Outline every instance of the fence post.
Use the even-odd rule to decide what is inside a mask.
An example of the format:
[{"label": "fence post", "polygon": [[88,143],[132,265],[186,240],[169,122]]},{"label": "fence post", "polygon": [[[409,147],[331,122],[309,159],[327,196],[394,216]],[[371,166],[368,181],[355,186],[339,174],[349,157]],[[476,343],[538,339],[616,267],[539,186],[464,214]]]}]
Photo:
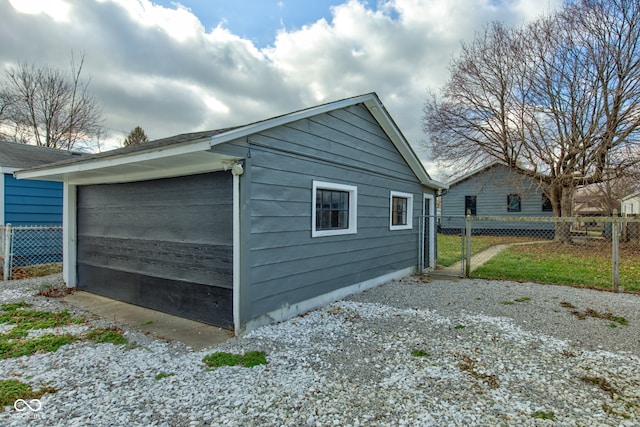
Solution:
[{"label": "fence post", "polygon": [[465,268],[465,277],[470,277],[471,265],[471,233],[472,229],[471,218],[471,212],[468,208],[466,212],[465,223],[465,253],[466,257]]},{"label": "fence post", "polygon": [[2,248],[3,252],[3,280],[6,281],[11,279],[11,245],[12,235],[11,224],[6,224],[4,228],[4,247]]},{"label": "fence post", "polygon": [[619,282],[619,241],[620,223],[617,216],[619,214],[615,208],[613,211],[613,220],[611,229],[612,237],[612,287],[614,292],[618,292]]}]

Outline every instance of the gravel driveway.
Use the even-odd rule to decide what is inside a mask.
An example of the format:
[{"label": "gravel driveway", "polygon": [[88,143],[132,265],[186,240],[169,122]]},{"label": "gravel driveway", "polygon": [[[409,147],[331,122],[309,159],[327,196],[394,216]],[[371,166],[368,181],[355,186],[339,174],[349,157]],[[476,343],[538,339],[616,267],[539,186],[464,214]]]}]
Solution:
[{"label": "gravel driveway", "polygon": [[[263,328],[210,349],[195,352],[181,344],[153,339],[131,328],[124,329],[131,346],[80,342],[61,347],[57,352],[0,360],[0,379],[16,378],[37,388],[49,385],[58,390],[41,398],[42,408],[38,413],[19,412],[8,406],[0,416],[0,425],[109,426],[158,425],[306,426],[495,425],[640,426],[640,300],[638,296],[555,286],[479,280],[444,281],[410,278],[390,283],[291,320]],[[60,285],[60,276],[1,283],[0,303],[27,300],[40,310],[68,310],[86,317],[89,325],[111,325],[109,319],[97,318],[59,300],[33,296],[35,288],[44,284]],[[208,371],[201,358],[215,351],[241,352],[266,351],[268,364],[249,368],[228,366]]]}]

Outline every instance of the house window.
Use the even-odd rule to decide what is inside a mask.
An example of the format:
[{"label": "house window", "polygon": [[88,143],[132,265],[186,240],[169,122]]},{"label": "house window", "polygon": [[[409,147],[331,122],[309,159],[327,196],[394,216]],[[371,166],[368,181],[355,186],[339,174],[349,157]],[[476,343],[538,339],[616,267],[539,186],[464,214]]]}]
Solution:
[{"label": "house window", "polygon": [[477,214],[476,211],[476,206],[477,196],[465,196],[465,209],[464,214],[467,215],[468,210],[473,217]]},{"label": "house window", "polygon": [[318,181],[314,181],[313,186],[312,209],[314,213],[312,223],[312,237],[328,236],[346,234],[353,234],[357,232],[357,187],[353,186],[323,182]]},{"label": "house window", "polygon": [[507,197],[507,211],[510,212],[520,212],[521,210],[521,198],[519,194],[509,194]]},{"label": "house window", "polygon": [[412,224],[413,196],[412,194],[391,191],[390,196],[390,230],[412,229]]},{"label": "house window", "polygon": [[551,202],[549,198],[544,194],[542,196],[542,211],[545,212],[552,212],[553,210]]}]

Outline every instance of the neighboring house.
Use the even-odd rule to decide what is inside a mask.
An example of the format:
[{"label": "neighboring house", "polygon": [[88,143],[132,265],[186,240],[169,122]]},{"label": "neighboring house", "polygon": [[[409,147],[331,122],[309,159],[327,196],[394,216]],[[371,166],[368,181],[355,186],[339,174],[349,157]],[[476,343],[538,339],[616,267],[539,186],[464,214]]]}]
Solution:
[{"label": "neighboring house", "polygon": [[640,215],[640,192],[636,192],[626,196],[622,198],[621,207],[621,214],[628,216],[636,216]]},{"label": "neighboring house", "polygon": [[434,266],[435,228],[433,217],[420,225],[422,214],[434,215],[436,191],[447,186],[432,180],[375,93],[367,94],[299,111],[236,128],[179,135],[95,155],[67,163],[17,173],[19,178],[57,180],[65,183],[65,243],[64,276],[68,286],[204,322],[232,328],[241,333],[267,323],[287,319],[353,293]]},{"label": "neighboring house", "polygon": [[585,216],[610,216],[615,208],[620,213],[620,200],[615,195],[615,191],[610,191],[608,194],[601,184],[594,184],[578,188],[574,191],[573,198],[573,207],[572,216],[580,217]]},{"label": "neighboring house", "polygon": [[[441,218],[440,222],[441,232],[451,234],[464,232],[465,225],[464,216],[468,210],[473,216],[526,217],[553,217],[552,207],[548,199],[539,188],[534,179],[520,174],[512,170],[502,163],[494,162],[488,165],[473,171],[449,183],[449,189],[441,196]],[[522,233],[538,235],[542,233],[553,232],[554,223],[526,223],[526,226],[519,222],[477,221],[473,223],[473,233],[500,234],[507,234]]]},{"label": "neighboring house", "polygon": [[18,143],[0,141],[0,225],[8,224],[17,225],[62,225],[63,187],[62,183],[47,180],[23,181],[16,180],[13,175],[17,170],[35,167],[59,161],[75,158],[76,154],[68,151]]}]

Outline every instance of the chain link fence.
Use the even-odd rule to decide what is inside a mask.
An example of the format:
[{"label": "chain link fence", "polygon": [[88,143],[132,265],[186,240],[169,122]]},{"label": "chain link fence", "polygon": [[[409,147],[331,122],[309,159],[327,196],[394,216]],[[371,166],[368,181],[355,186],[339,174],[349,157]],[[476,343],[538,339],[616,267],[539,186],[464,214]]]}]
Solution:
[{"label": "chain link fence", "polygon": [[63,243],[63,234],[61,226],[14,226],[8,224],[0,227],[0,256],[2,260],[3,280],[18,279],[44,275],[61,271],[62,265]]},{"label": "chain link fence", "polygon": [[438,225],[436,267],[431,273],[455,276],[540,282],[604,288],[615,290],[640,291],[640,217],[581,217],[561,218],[452,216],[439,218]]}]

